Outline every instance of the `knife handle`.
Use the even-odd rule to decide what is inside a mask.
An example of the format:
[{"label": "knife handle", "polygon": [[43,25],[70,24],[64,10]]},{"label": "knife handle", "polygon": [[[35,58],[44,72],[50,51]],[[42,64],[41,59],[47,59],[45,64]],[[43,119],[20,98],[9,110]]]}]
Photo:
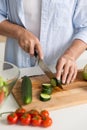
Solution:
[{"label": "knife handle", "polygon": [[35,49],[34,54],[34,55],[37,59],[38,54]]},{"label": "knife handle", "polygon": [[37,51],[35,49],[34,54],[36,61],[36,65],[38,65],[39,59]]}]

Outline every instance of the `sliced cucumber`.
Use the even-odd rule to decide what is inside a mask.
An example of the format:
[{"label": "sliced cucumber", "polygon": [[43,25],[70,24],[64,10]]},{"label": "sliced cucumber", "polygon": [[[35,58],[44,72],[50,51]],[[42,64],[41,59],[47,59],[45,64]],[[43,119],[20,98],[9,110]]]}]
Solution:
[{"label": "sliced cucumber", "polygon": [[51,95],[43,93],[41,93],[40,96],[40,100],[43,101],[47,101],[51,99]]},{"label": "sliced cucumber", "polygon": [[52,78],[50,82],[53,87],[59,86],[63,85],[62,84],[61,80],[57,80],[57,78]]},{"label": "sliced cucumber", "polygon": [[42,84],[42,93],[49,94],[49,95],[52,94],[52,89],[53,91],[52,85],[47,83],[48,84]]},{"label": "sliced cucumber", "polygon": [[42,84],[42,88],[48,89],[49,88],[53,86],[49,83],[44,83],[46,84]]},{"label": "sliced cucumber", "polygon": [[53,91],[52,87],[48,89],[42,89],[42,93],[49,94],[49,95],[52,94],[52,89]]}]

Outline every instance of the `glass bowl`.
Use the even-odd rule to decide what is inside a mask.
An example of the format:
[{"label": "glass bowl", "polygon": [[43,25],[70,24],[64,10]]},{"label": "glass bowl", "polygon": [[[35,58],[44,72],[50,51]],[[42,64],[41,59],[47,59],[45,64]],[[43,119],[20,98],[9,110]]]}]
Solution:
[{"label": "glass bowl", "polygon": [[10,94],[13,87],[18,79],[20,75],[20,72],[18,67],[17,67],[13,64],[8,62],[4,62],[0,61],[0,108],[8,96]]}]

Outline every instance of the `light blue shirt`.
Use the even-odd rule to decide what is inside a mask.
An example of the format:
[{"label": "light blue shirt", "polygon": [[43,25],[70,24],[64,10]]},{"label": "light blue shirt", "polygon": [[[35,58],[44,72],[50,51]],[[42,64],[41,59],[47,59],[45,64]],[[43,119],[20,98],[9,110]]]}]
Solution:
[{"label": "light blue shirt", "polygon": [[[71,44],[73,39],[80,39],[86,43],[87,43],[87,0],[42,0],[41,22],[40,37],[40,41],[43,49],[44,55],[44,59],[47,64],[55,64],[58,59]],[[23,4],[22,0],[0,0],[0,21],[7,19],[11,22],[22,26],[25,27],[24,12],[23,8]],[[35,64],[35,59],[34,57],[32,58],[19,47],[18,42],[16,39],[8,38],[7,41],[5,51],[5,60],[11,62],[20,67],[25,67],[34,66]]]}]

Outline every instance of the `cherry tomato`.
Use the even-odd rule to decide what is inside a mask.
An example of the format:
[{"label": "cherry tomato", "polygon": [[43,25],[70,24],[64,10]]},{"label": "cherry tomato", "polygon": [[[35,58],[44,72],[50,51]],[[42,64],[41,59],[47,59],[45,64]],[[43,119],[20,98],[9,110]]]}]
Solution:
[{"label": "cherry tomato", "polygon": [[26,111],[24,108],[19,108],[15,111],[19,119]]},{"label": "cherry tomato", "polygon": [[34,126],[41,126],[42,119],[40,115],[36,115],[32,117],[31,120],[31,125]]},{"label": "cherry tomato", "polygon": [[18,117],[16,113],[14,113],[16,112],[12,113],[7,116],[7,120],[9,124],[16,124],[18,120]]},{"label": "cherry tomato", "polygon": [[40,113],[41,117],[43,118],[44,117],[48,117],[49,116],[49,112],[46,110],[42,110]]},{"label": "cherry tomato", "polygon": [[29,111],[29,115],[30,113],[33,118],[35,115],[39,115],[39,112],[37,110],[33,109]]},{"label": "cherry tomato", "polygon": [[20,123],[23,125],[29,125],[31,121],[31,115],[28,113],[23,114],[20,118]]},{"label": "cherry tomato", "polygon": [[44,117],[43,119],[42,117],[42,122],[41,126],[44,127],[48,127],[52,125],[52,119],[49,117]]},{"label": "cherry tomato", "polygon": [[3,90],[1,90],[0,93],[0,104],[3,102],[5,95]]}]

